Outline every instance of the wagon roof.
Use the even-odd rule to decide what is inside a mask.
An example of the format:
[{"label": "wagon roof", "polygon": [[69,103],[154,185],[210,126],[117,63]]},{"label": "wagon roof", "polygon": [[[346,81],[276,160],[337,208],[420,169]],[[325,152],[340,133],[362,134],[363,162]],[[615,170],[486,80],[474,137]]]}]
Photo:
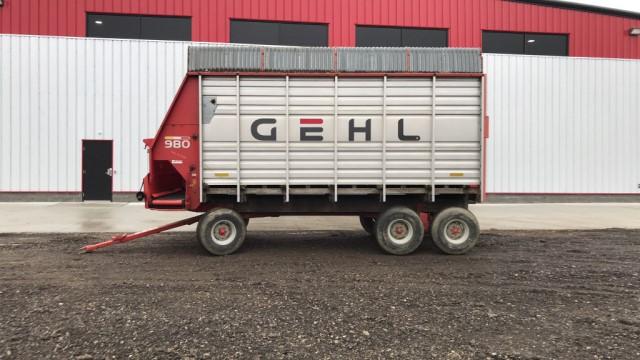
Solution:
[{"label": "wagon roof", "polygon": [[207,71],[272,72],[296,72],[300,73],[335,72],[378,72],[477,73],[482,73],[481,53],[479,49],[463,48],[414,48],[368,47],[354,48],[300,47],[245,45],[197,45],[189,47],[188,68],[190,72]]}]

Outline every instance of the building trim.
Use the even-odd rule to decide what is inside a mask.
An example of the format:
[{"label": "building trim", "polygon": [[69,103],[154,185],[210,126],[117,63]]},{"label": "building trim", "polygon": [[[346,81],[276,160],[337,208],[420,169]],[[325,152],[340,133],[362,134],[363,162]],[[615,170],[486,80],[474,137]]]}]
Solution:
[{"label": "building trim", "polygon": [[563,9],[586,12],[632,19],[640,20],[640,13],[624,10],[579,3],[571,2],[564,2],[549,0],[506,0],[509,1],[519,3],[526,3],[541,6]]}]

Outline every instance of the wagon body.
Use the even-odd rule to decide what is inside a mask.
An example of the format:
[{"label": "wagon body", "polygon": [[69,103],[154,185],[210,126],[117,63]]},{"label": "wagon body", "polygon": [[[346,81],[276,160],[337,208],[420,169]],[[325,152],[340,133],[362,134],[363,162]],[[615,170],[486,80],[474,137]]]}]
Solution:
[{"label": "wagon body", "polygon": [[475,71],[458,73],[357,71],[347,72],[317,71],[231,71],[208,65],[215,70],[193,70],[187,76],[156,138],[147,141],[151,154],[150,171],[145,188],[148,208],[186,208],[192,210],[203,210],[216,200],[233,198],[236,203],[244,203],[249,195],[279,196],[286,203],[296,196],[324,195],[334,202],[340,202],[341,196],[376,195],[383,204],[390,196],[421,195],[429,202],[435,202],[439,195],[463,195],[471,201],[480,201],[482,196],[483,158],[483,76]]},{"label": "wagon body", "polygon": [[149,154],[149,173],[144,180],[144,191],[138,195],[150,209],[207,212],[199,219],[198,236],[206,249],[215,254],[226,254],[236,251],[243,239],[248,219],[261,216],[300,215],[359,215],[364,228],[374,234],[385,251],[397,254],[411,253],[422,240],[422,232],[431,227],[440,234],[433,238],[453,238],[447,253],[465,252],[473,246],[479,230],[475,218],[467,209],[467,204],[482,201],[487,123],[484,114],[484,83],[478,51],[454,49],[360,49],[288,48],[252,46],[219,46],[190,48],[189,70],[156,136],[145,141]]}]

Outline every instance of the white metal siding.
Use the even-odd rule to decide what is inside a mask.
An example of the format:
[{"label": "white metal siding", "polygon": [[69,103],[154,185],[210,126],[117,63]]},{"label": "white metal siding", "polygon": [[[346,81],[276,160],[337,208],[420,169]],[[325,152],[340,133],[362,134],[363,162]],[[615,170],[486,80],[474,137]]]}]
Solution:
[{"label": "white metal siding", "polygon": [[[147,160],[141,139],[154,135],[186,71],[186,48],[190,43],[174,42],[0,35],[0,191],[81,191],[81,139],[114,139],[114,191],[136,191],[147,171]],[[640,61],[486,54],[483,59],[488,88],[488,111],[491,121],[487,152],[487,191],[502,193],[640,193]]]},{"label": "white metal siding", "polygon": [[169,42],[0,35],[0,191],[81,191],[81,139],[114,139],[114,191],[136,191],[149,167],[141,139],[154,135],[185,73],[187,43]]},{"label": "white metal siding", "polygon": [[606,59],[503,55],[485,54],[484,68],[488,78],[487,110],[490,117],[490,136],[487,148],[487,192],[508,193],[640,193],[640,61]]}]

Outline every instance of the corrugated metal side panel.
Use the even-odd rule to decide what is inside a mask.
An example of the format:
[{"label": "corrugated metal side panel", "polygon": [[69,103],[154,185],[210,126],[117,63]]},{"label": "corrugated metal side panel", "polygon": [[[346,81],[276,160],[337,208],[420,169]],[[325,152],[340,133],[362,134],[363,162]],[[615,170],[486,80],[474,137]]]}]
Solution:
[{"label": "corrugated metal side panel", "polygon": [[[476,49],[428,48],[346,48],[267,46],[251,45],[240,46],[234,45],[226,45],[208,46],[201,45],[189,47],[189,71],[228,71],[233,70],[250,71],[261,70],[268,71],[323,72],[333,71],[344,72],[419,72],[478,73],[482,72],[480,51]],[[335,51],[337,64],[333,64]]]},{"label": "corrugated metal side panel", "polygon": [[484,67],[488,77],[488,113],[490,117],[490,136],[487,148],[488,161],[487,190],[493,193],[640,193],[640,81],[640,61],[591,59],[581,58],[484,55]]},{"label": "corrugated metal side panel", "polygon": [[474,73],[472,72],[480,73],[482,68],[480,51],[476,49],[443,49],[433,48],[429,49],[423,48],[409,48],[409,71],[413,71],[417,72],[424,71],[451,72]]},{"label": "corrugated metal side panel", "polygon": [[154,136],[186,71],[186,44],[177,42],[131,41],[0,35],[0,191],[81,191],[81,139],[114,139],[114,191],[137,191],[148,166],[141,139]]},{"label": "corrugated metal side panel", "polygon": [[404,71],[423,72],[478,73],[482,70],[480,51],[476,49],[434,48],[338,48],[337,65],[338,71],[355,72],[399,72]]},{"label": "corrugated metal side panel", "polygon": [[363,72],[374,72],[378,71],[389,72],[400,72],[405,71],[407,59],[405,50],[396,48],[340,48],[338,51],[338,71],[354,72],[358,71]]},{"label": "corrugated metal side panel", "polygon": [[640,58],[640,43],[637,38],[626,35],[631,27],[640,27],[640,20],[580,11],[501,0],[435,0],[427,1],[405,0],[380,0],[376,1],[360,0],[218,0],[146,0],[132,1],[112,0],[90,1],[68,0],[45,1],[41,0],[7,0],[0,10],[0,33],[82,36],[86,35],[86,12],[187,16],[192,17],[192,37],[194,41],[229,42],[229,19],[244,19],[325,23],[329,25],[329,46],[355,46],[355,25],[405,26],[449,29],[449,46],[455,47],[481,48],[481,30],[518,31],[569,34],[570,55],[577,56]]},{"label": "corrugated metal side panel", "polygon": [[[337,88],[333,77],[290,77],[288,91],[285,77],[240,77],[238,98],[235,77],[204,77],[203,82],[203,104],[210,104],[209,97],[216,97],[215,111],[203,111],[213,116],[203,123],[203,181],[210,186],[236,186],[239,177],[241,185],[285,185],[288,178],[290,185],[383,185],[383,152],[386,152],[386,185],[431,185],[432,78],[388,78],[386,92],[381,77],[372,78],[339,78]],[[478,185],[480,181],[480,107],[481,101],[480,78],[438,78],[436,82],[435,165],[435,185]],[[257,140],[252,133],[252,123],[259,119],[270,121],[254,129],[263,135],[275,134],[275,140]],[[370,140],[360,131],[350,140],[348,132],[351,123],[356,127],[370,127]],[[312,130],[310,135],[322,137],[312,141],[301,139],[303,129]],[[411,140],[401,139],[400,133],[418,137]],[[337,160],[334,165],[334,150]]]},{"label": "corrugated metal side panel", "polygon": [[329,48],[309,47],[304,48],[286,47],[264,47],[265,65],[264,63],[265,70],[276,71],[331,71],[333,68],[333,50]]},{"label": "corrugated metal side panel", "polygon": [[189,47],[188,56],[188,69],[200,71],[234,71],[238,70],[251,71],[257,71],[261,69],[261,48],[253,46],[225,46],[222,51],[219,46],[203,45]]}]

